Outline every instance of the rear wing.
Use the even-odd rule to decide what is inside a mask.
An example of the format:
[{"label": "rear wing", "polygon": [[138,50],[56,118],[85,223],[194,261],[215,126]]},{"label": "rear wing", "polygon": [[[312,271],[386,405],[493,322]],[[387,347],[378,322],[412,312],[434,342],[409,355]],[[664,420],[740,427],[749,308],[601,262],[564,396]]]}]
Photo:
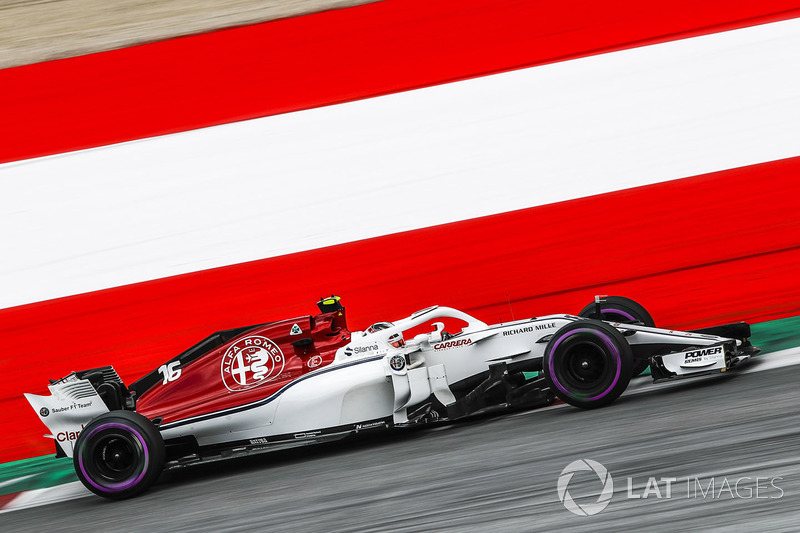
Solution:
[{"label": "rear wing", "polygon": [[23,394],[38,416],[51,433],[43,435],[54,440],[58,457],[67,456],[72,458],[75,442],[86,424],[99,415],[110,411],[109,405],[114,409],[127,408],[133,409],[132,398],[125,396],[126,389],[113,367],[108,366],[100,368],[76,372],[57,380],[52,380],[48,387],[50,395]]}]

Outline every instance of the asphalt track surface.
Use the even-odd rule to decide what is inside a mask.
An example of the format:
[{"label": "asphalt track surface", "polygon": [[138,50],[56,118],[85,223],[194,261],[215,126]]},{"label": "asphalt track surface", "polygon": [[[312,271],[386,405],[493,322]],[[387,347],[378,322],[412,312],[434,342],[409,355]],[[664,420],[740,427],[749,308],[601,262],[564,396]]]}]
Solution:
[{"label": "asphalt track surface", "polygon": [[[587,412],[563,405],[540,410],[478,418],[467,422],[349,442],[300,449],[166,472],[157,485],[141,497],[116,503],[91,497],[0,515],[2,531],[269,531],[621,531],[645,528],[652,531],[724,530],[729,531],[797,531],[800,527],[800,417],[797,385],[800,365],[753,373],[732,374],[652,386],[642,377],[611,407]],[[593,516],[574,516],[560,503],[556,487],[561,470],[576,459],[591,459],[605,465],[614,480],[614,494],[607,508]],[[568,486],[577,503],[594,503],[602,487],[597,475],[579,471]],[[679,478],[671,484],[671,498],[666,497],[666,483],[659,483],[660,499],[652,491],[649,498],[628,499],[628,477],[632,494],[642,496],[650,477]]]}]

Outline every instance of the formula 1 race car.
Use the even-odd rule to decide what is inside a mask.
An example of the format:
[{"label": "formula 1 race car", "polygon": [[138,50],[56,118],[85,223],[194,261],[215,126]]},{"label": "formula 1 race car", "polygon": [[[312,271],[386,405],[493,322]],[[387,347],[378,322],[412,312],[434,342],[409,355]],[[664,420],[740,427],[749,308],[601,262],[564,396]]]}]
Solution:
[{"label": "formula 1 race car", "polygon": [[[337,296],[319,300],[320,314],[216,332],[127,387],[111,366],[76,372],[50,383],[50,396],[25,395],[55,440],[58,456],[72,456],[78,477],[89,490],[105,498],[120,499],[138,494],[156,481],[162,469],[336,439],[361,432],[459,419],[491,409],[532,407],[551,404],[555,397],[582,409],[608,405],[622,394],[632,377],[649,366],[655,381],[729,371],[759,351],[749,343],[750,325],[740,323],[684,332],[656,328],[650,314],[639,304],[625,297],[598,297],[577,315],[560,314],[490,325],[454,308],[432,306],[395,322],[378,322],[360,333],[347,330],[345,310]],[[462,324],[460,331],[446,332],[444,322]]]}]

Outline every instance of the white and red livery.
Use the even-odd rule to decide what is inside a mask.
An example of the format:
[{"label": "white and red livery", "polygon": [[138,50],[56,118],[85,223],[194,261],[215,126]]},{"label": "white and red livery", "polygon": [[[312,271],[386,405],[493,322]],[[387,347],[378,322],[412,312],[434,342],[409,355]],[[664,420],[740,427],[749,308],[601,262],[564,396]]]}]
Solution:
[{"label": "white and red livery", "polygon": [[685,332],[657,328],[643,306],[624,297],[598,297],[577,315],[560,314],[490,325],[454,308],[432,306],[395,322],[379,322],[361,332],[349,332],[338,296],[319,300],[319,314],[216,332],[126,387],[112,366],[77,372],[51,383],[49,396],[25,395],[55,440],[59,455],[72,456],[79,479],[94,493],[114,500],[134,496],[155,482],[163,468],[341,438],[358,432],[457,419],[490,409],[530,407],[551,404],[556,397],[577,407],[590,408],[611,404],[625,390],[631,378],[649,365],[655,381],[729,370],[759,351],[748,342],[749,325],[741,323]]}]

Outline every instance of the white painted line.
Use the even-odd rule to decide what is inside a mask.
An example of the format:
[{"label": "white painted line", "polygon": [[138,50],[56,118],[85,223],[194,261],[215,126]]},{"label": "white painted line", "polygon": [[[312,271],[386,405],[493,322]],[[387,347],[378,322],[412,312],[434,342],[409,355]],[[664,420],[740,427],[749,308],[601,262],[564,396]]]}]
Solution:
[{"label": "white painted line", "polygon": [[27,491],[20,493],[19,496],[7,504],[6,508],[0,511],[2,513],[61,502],[85,497],[93,495],[78,481],[68,483],[52,487]]},{"label": "white painted line", "polygon": [[750,361],[747,366],[737,373],[751,373],[758,372],[791,366],[800,364],[800,346],[788,349],[757,356]]},{"label": "white painted line", "polygon": [[39,474],[32,474],[28,475],[0,482],[0,488],[7,486],[20,481],[34,477]]}]

